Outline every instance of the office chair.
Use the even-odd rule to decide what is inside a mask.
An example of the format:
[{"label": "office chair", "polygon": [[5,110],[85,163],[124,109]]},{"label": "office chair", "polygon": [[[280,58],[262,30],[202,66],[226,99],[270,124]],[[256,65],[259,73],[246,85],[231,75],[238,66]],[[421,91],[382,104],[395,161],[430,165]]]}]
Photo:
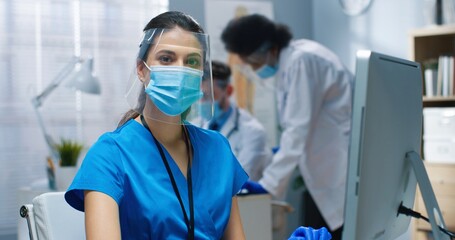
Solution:
[{"label": "office chair", "polygon": [[78,211],[67,204],[64,198],[64,192],[50,192],[39,195],[32,200],[32,204],[25,204],[20,209],[20,215],[27,220],[27,224],[30,238],[32,240],[56,240],[65,239],[69,240],[74,239],[85,239],[85,235],[84,216],[83,212]]}]

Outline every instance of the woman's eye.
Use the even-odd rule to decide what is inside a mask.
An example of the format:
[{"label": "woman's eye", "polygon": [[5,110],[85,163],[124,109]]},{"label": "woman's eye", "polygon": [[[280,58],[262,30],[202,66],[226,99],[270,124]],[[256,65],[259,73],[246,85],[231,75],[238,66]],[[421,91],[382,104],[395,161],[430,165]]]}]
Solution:
[{"label": "woman's eye", "polygon": [[167,64],[172,62],[172,57],[165,55],[161,56],[160,55],[159,60],[162,64],[163,63]]},{"label": "woman's eye", "polygon": [[190,58],[188,58],[187,61],[187,65],[193,68],[199,68],[201,66],[201,62],[200,58],[192,57]]}]

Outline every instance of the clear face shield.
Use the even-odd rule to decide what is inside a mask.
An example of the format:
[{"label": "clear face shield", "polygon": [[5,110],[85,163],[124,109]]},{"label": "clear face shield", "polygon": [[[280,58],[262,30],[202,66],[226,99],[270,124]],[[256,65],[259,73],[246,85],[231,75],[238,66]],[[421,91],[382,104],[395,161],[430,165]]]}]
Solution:
[{"label": "clear face shield", "polygon": [[[140,49],[134,69],[131,74],[126,97],[131,108],[146,118],[172,124],[184,124],[201,119],[201,112],[204,112],[204,118],[210,118],[213,114],[213,86],[208,35],[186,31],[178,27],[170,29],[151,29],[146,31],[140,45]],[[201,87],[204,79],[205,85]]]},{"label": "clear face shield", "polygon": [[257,49],[254,52],[247,56],[240,56],[241,59],[244,63],[249,65],[255,70],[263,65],[267,62],[268,58],[269,50],[271,46],[270,42],[265,42]]}]

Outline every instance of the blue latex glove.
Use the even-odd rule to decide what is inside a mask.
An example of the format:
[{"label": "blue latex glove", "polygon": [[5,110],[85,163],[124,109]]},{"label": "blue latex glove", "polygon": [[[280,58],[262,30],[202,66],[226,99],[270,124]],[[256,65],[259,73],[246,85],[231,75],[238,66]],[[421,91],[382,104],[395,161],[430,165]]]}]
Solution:
[{"label": "blue latex glove", "polygon": [[294,231],[291,236],[288,240],[328,240],[333,239],[331,235],[325,227],[323,227],[319,229],[314,229],[310,227],[303,227],[301,226]]},{"label": "blue latex glove", "polygon": [[266,194],[269,192],[263,188],[259,183],[248,180],[242,187],[239,194],[243,195],[250,194]]}]

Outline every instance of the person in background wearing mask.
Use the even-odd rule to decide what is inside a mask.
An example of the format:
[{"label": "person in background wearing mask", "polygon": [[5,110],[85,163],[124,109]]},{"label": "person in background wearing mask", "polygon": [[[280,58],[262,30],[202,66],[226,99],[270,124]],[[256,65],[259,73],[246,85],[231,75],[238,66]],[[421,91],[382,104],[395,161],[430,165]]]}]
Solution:
[{"label": "person in background wearing mask", "polygon": [[276,83],[277,112],[282,133],[278,152],[274,156],[272,162],[263,172],[263,176],[258,182],[248,181],[243,187],[251,193],[262,193],[267,192],[279,198],[284,196],[293,170],[298,166],[307,189],[304,206],[314,206],[313,209],[306,209],[303,225],[317,228],[328,226],[334,239],[341,239],[344,212],[348,149],[351,127],[351,114],[353,90],[353,76],[334,53],[319,43],[305,39],[291,41],[292,35],[286,26],[275,23],[261,15],[254,14],[230,21],[222,33],[222,39],[228,52],[235,53],[263,79],[275,76]]},{"label": "person in background wearing mask", "polygon": [[180,12],[171,11],[160,14],[154,18],[146,25],[137,58],[134,58],[135,67],[130,77],[127,99],[132,109],[124,115],[116,130],[102,135],[90,149],[70,187],[65,194],[66,201],[76,209],[85,212],[86,239],[245,239],[238,206],[236,194],[249,178],[232,152],[226,138],[219,133],[203,129],[190,124],[188,117],[198,112],[200,101],[203,95],[213,96],[211,88],[205,92],[200,88],[204,72],[210,72],[210,61],[208,37],[198,23],[190,16]]},{"label": "person in background wearing mask", "polygon": [[[228,140],[235,155],[249,176],[249,180],[258,181],[262,176],[262,170],[271,162],[271,150],[267,145],[267,135],[265,130],[261,123],[247,112],[247,111],[236,106],[230,99],[233,92],[233,87],[230,82],[231,71],[228,65],[219,61],[212,61],[213,92],[214,94],[214,111],[213,116],[210,120],[211,109],[208,104],[201,113],[202,117],[211,121],[206,121],[203,125],[204,128],[221,132]],[[203,81],[202,86],[203,89],[210,89],[210,81]]]}]

